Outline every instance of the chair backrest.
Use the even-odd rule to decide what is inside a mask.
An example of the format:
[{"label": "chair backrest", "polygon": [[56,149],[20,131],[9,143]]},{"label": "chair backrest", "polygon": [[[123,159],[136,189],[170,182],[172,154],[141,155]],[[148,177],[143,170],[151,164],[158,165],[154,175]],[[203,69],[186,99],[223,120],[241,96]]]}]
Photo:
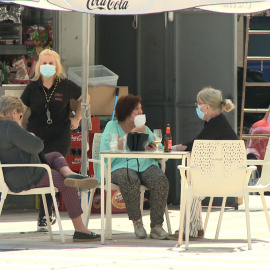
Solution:
[{"label": "chair backrest", "polygon": [[192,148],[190,166],[198,168],[190,172],[192,191],[195,194],[201,196],[212,194],[213,197],[224,197],[228,195],[232,196],[235,195],[243,194],[244,189],[248,182],[246,175],[246,170],[243,169],[247,167],[247,161],[244,140],[195,140]]},{"label": "chair backrest", "polygon": [[[270,164],[268,165],[263,165],[262,169],[261,176],[258,183],[256,184],[269,185],[270,183]],[[270,162],[270,144],[268,141],[268,144],[266,148],[265,156],[264,157],[264,161],[269,162]]]},{"label": "chair backrest", "polygon": [[[99,159],[100,145],[102,133],[95,133],[94,135],[92,147],[92,159],[98,160]],[[95,176],[98,168],[98,163],[93,163],[94,172]]]}]

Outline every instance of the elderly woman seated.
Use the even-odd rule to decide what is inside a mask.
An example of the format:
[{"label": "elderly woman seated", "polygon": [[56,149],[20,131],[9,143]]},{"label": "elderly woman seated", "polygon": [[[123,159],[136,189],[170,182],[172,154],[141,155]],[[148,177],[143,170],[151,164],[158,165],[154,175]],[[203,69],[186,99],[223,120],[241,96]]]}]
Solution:
[{"label": "elderly woman seated", "polygon": [[[21,127],[20,123],[23,116],[24,109],[22,101],[18,97],[10,96],[2,96],[0,99],[0,159],[2,164],[37,164],[42,163],[38,155],[43,149],[44,145],[41,139],[30,133]],[[51,168],[54,186],[62,193],[64,202],[69,216],[73,223],[75,231],[73,237],[73,241],[90,241],[99,239],[101,236],[90,231],[85,227],[82,221],[81,214],[83,213],[78,195],[77,187],[90,189],[96,187],[98,183],[97,179],[91,178],[87,176],[82,176],[74,173],[69,167],[64,157],[59,152],[52,152],[45,155],[45,161]],[[16,193],[38,187],[45,187],[49,186],[49,179],[47,171],[43,168],[39,167],[14,167],[12,168],[3,168],[4,175],[6,184],[11,191]]]},{"label": "elderly woman seated", "polygon": [[[119,186],[122,195],[125,202],[127,211],[129,218],[133,222],[135,234],[137,238],[146,238],[147,234],[144,228],[140,208],[140,186],[145,185],[150,190],[150,213],[151,225],[150,237],[156,239],[168,239],[168,233],[163,229],[162,225],[164,220],[163,217],[167,201],[169,186],[168,179],[159,167],[157,159],[132,159],[122,158],[116,159],[112,158],[111,169],[112,173],[111,178],[113,183]],[[129,94],[125,96],[120,97],[116,105],[115,114],[117,120],[108,122],[101,138],[100,151],[110,150],[109,141],[109,134],[115,133],[118,134],[118,143],[119,149],[123,149],[123,143],[125,138],[129,132],[140,132],[150,134],[146,148],[148,150],[156,151],[156,146],[152,143],[153,139],[153,133],[143,122],[141,126],[136,126],[134,122],[141,122],[136,120],[141,117],[143,112],[140,97]]]}]

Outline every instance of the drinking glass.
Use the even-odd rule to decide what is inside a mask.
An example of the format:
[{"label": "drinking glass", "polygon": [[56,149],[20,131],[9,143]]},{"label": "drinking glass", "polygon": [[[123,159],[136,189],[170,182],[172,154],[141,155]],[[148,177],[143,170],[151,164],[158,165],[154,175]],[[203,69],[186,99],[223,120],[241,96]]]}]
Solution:
[{"label": "drinking glass", "polygon": [[154,129],[153,132],[153,141],[156,145],[157,147],[156,151],[158,151],[158,147],[162,140],[162,130],[160,129]]},{"label": "drinking glass", "polygon": [[109,134],[109,141],[110,147],[110,151],[114,152],[118,150],[118,134]]}]

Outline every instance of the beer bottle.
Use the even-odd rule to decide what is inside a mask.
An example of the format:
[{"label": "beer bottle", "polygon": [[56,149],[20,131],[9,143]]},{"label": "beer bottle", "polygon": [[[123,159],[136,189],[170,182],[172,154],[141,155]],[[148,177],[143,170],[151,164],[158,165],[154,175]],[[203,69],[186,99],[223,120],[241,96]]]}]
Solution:
[{"label": "beer bottle", "polygon": [[171,133],[170,126],[171,125],[167,124],[166,131],[166,133],[164,137],[164,151],[167,152],[171,151],[172,147],[172,138]]}]

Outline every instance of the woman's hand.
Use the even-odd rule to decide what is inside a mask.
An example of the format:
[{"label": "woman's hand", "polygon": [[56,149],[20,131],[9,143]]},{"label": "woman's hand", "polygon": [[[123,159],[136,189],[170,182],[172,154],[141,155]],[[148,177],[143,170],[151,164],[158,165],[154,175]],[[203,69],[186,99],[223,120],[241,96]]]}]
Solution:
[{"label": "woman's hand", "polygon": [[142,126],[133,128],[131,131],[132,132],[140,132],[145,133],[146,131],[146,126],[144,125]]},{"label": "woman's hand", "polygon": [[156,144],[155,144],[152,142],[144,148],[149,151],[156,151],[157,147]]},{"label": "woman's hand", "polygon": [[187,147],[186,145],[179,144],[177,145],[173,145],[172,148],[173,151],[185,151]]},{"label": "woman's hand", "polygon": [[80,120],[78,118],[74,117],[73,117],[69,120],[71,120],[71,123],[70,128],[73,130],[78,128],[79,126]]}]

